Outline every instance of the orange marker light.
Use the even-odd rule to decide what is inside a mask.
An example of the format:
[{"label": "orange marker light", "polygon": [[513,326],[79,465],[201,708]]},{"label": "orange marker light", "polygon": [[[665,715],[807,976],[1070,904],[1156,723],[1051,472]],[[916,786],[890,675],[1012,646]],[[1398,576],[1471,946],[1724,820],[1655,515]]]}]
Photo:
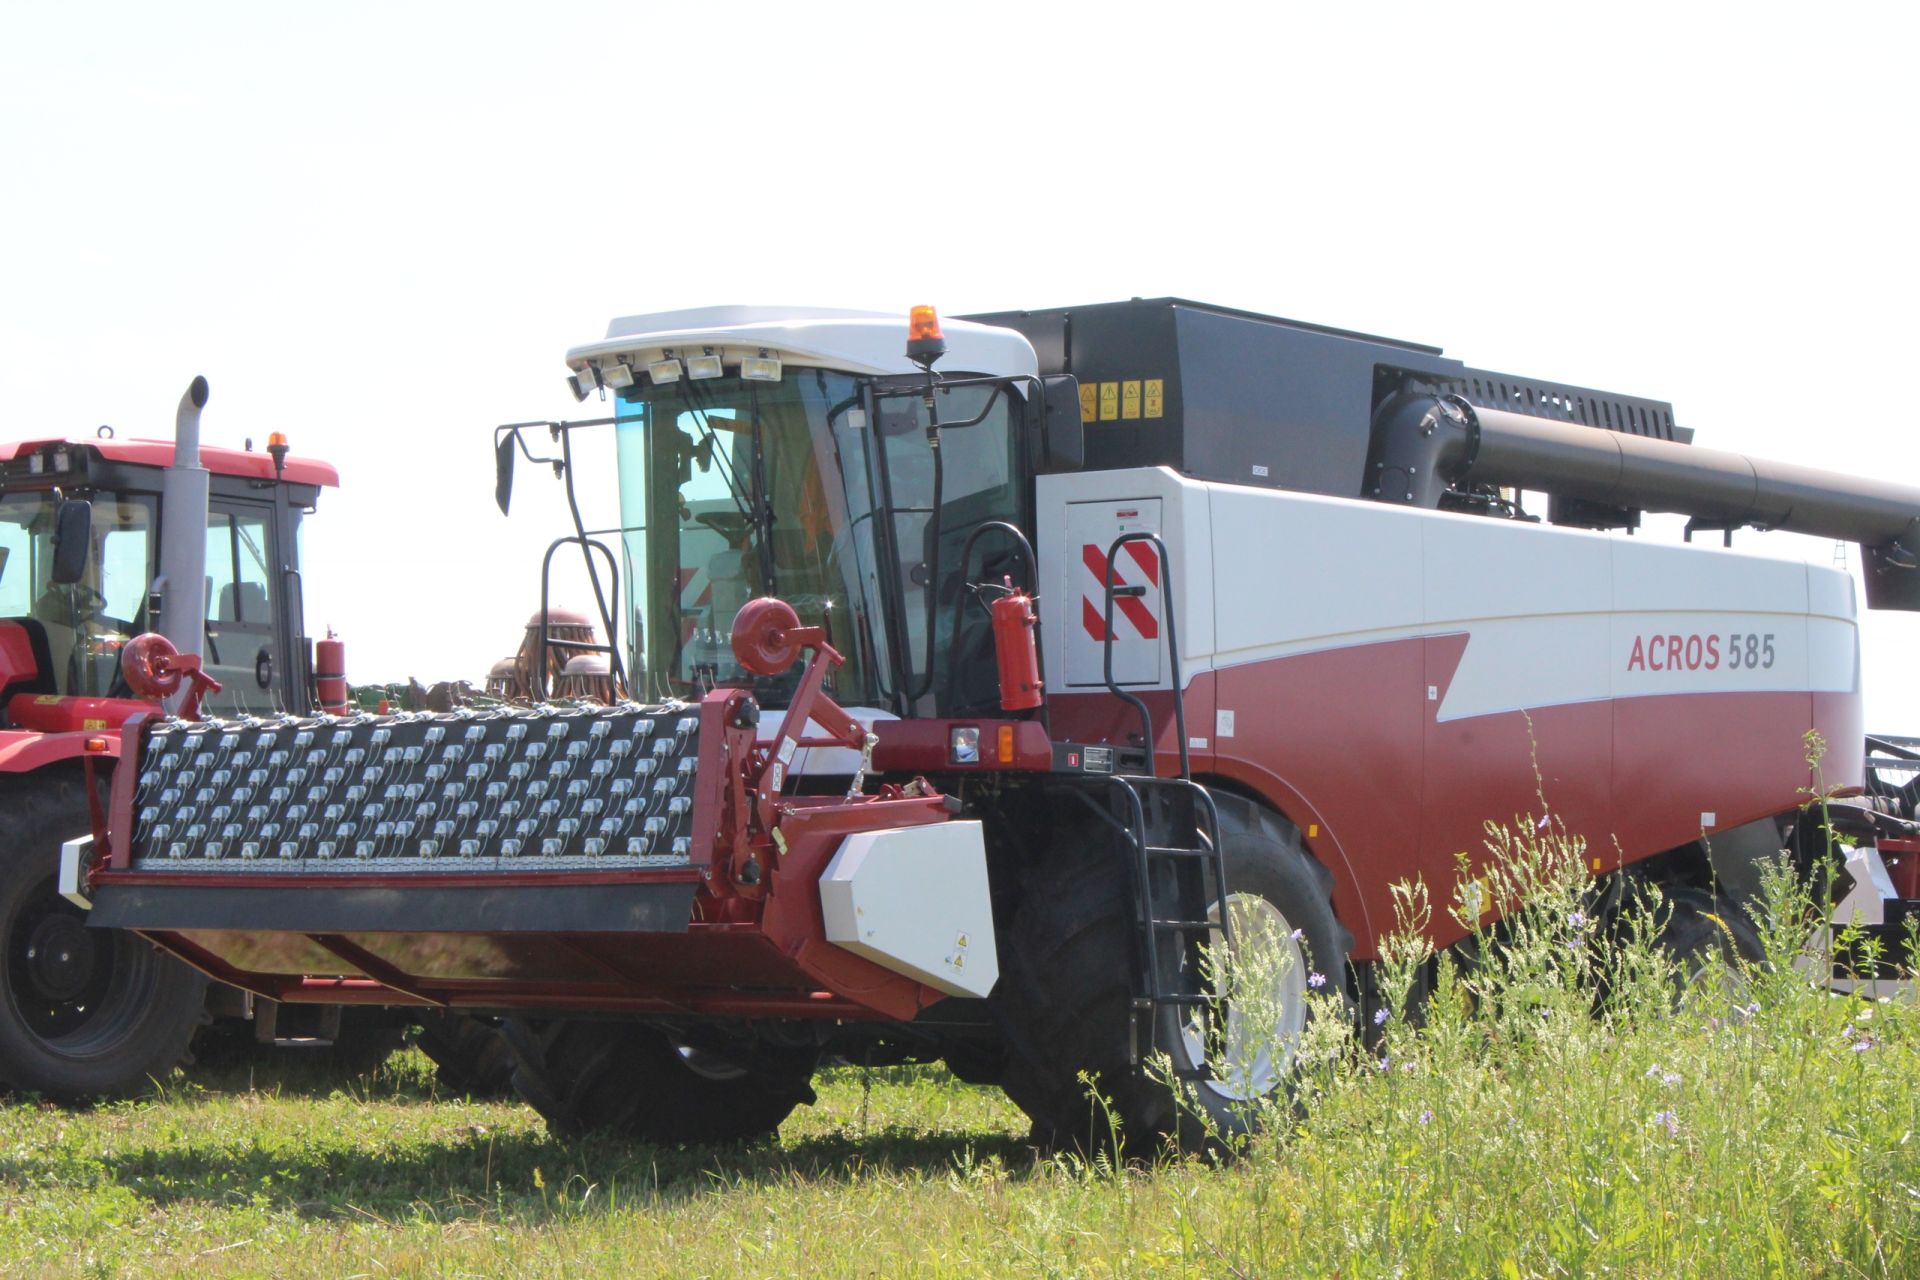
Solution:
[{"label": "orange marker light", "polygon": [[109,744],[107,739],[103,737],[88,737],[84,743],[85,751],[91,753],[103,753],[107,751]]},{"label": "orange marker light", "polygon": [[947,349],[936,311],[932,306],[922,305],[911,308],[909,319],[909,334],[905,353],[908,359],[930,373],[934,363],[944,355]]},{"label": "orange marker light", "polygon": [[284,432],[275,431],[268,435],[268,449],[288,448],[288,439]]},{"label": "orange marker light", "polygon": [[909,342],[943,340],[943,335],[936,309],[928,304],[911,307],[909,325]]},{"label": "orange marker light", "polygon": [[996,738],[997,756],[998,762],[1002,764],[1011,764],[1014,759],[1014,747],[1015,731],[1012,725],[1004,724],[998,727]]}]

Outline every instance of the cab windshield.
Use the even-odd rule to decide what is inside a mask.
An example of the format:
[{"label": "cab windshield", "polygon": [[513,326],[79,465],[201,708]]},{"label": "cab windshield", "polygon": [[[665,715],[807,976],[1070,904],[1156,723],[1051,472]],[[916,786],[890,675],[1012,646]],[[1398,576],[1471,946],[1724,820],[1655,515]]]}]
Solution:
[{"label": "cab windshield", "polygon": [[[848,375],[792,369],[778,384],[730,377],[635,388],[620,400],[616,435],[631,633],[637,640],[636,682],[649,698],[690,698],[717,684],[752,681],[734,660],[729,640],[732,618],[750,598],[776,593],[795,608],[804,624],[821,626],[848,662],[834,673],[838,698],[871,702],[876,695],[871,673],[873,656],[860,615],[863,577],[871,572],[871,544],[848,511],[835,433],[847,430],[847,412],[856,402],[855,382]],[[779,688],[762,690],[763,700],[780,701]]]},{"label": "cab windshield", "polygon": [[91,540],[83,576],[76,584],[52,582],[52,539],[58,498],[51,490],[0,494],[0,617],[22,620],[47,640],[47,673],[58,693],[101,697],[113,687],[120,648],[143,625],[153,525],[153,498],[96,491],[91,494]]},{"label": "cab windshield", "polygon": [[[938,394],[940,421],[973,423],[942,435],[939,521],[935,522],[935,465],[920,397],[874,401],[871,385],[848,374],[789,366],[780,382],[747,381],[735,376],[633,388],[620,398],[616,425],[629,635],[635,639],[635,685],[647,698],[691,698],[718,684],[751,684],[764,706],[782,706],[800,671],[771,680],[752,678],[734,662],[730,626],[740,607],[755,596],[776,595],[793,605],[803,624],[820,626],[847,663],[829,675],[829,690],[844,704],[916,714],[970,700],[948,666],[991,679],[992,657],[981,610],[961,610],[959,550],[981,521],[1016,519],[1019,490],[1007,397],[976,386]],[[953,616],[963,618],[957,643]]]}]

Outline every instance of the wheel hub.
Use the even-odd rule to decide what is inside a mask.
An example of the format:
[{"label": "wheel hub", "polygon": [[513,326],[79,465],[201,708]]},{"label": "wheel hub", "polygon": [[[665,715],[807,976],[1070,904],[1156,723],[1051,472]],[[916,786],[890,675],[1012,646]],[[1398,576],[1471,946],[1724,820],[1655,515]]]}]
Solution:
[{"label": "wheel hub", "polygon": [[[1227,1020],[1223,1037],[1209,1034],[1201,1019],[1192,1020],[1181,1030],[1190,1061],[1207,1063],[1214,1076],[1203,1086],[1226,1098],[1241,1102],[1264,1096],[1281,1084],[1306,1026],[1307,956],[1296,931],[1276,905],[1255,894],[1229,894],[1228,905],[1233,938],[1231,968],[1212,974],[1214,990],[1226,1005]],[[1218,919],[1217,906],[1209,916]]]},{"label": "wheel hub", "polygon": [[64,914],[50,914],[39,921],[29,938],[26,953],[29,980],[34,994],[48,1001],[64,1002],[72,1000],[87,988],[93,977],[97,959],[94,940],[84,923]]}]

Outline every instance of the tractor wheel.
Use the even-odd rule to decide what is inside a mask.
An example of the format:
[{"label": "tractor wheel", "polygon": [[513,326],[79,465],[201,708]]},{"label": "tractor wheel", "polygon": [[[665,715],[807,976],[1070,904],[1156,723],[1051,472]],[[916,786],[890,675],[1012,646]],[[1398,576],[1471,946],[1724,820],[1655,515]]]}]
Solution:
[{"label": "tractor wheel", "polygon": [[90,818],[84,784],[78,776],[27,775],[0,779],[0,1086],[68,1103],[140,1095],[188,1058],[189,1043],[203,1021],[207,978],[132,933],[87,927],[85,913],[58,895],[56,879],[60,844],[88,830]]},{"label": "tractor wheel", "polygon": [[441,1009],[417,1015],[414,1044],[436,1065],[438,1081],[451,1092],[482,1099],[510,1098],[514,1096],[512,1080],[516,1060],[498,1024]]},{"label": "tractor wheel", "polygon": [[1740,965],[1764,963],[1765,951],[1759,933],[1743,909],[1723,895],[1718,897],[1697,888],[1665,888],[1664,916],[1653,941],[1677,965],[1676,980],[1683,994],[1714,989],[1716,999],[1724,998],[1730,1009],[1744,1009],[1748,999],[1748,986]]},{"label": "tractor wheel", "polygon": [[[1155,1034],[1177,1077],[1205,1065],[1212,1078],[1196,1081],[1184,1103],[1167,1083],[1129,1067],[1129,1016],[1136,928],[1126,854],[1109,834],[1084,823],[1059,825],[1046,857],[1027,878],[1021,906],[1003,940],[1002,977],[993,1000],[1010,1048],[1003,1088],[1033,1121],[1036,1141],[1094,1149],[1118,1143],[1137,1152],[1169,1140],[1188,1150],[1246,1134],[1258,1120],[1256,1104],[1290,1088],[1293,1059],[1311,1014],[1304,996],[1313,985],[1344,999],[1351,936],[1333,914],[1330,874],[1307,854],[1294,826],[1269,811],[1233,795],[1216,796],[1228,881],[1228,907],[1237,952],[1260,957],[1246,972],[1261,988],[1242,1008],[1229,1007],[1224,1043],[1210,1056],[1197,1014],[1163,1011]],[[1208,982],[1169,944],[1160,955],[1162,990],[1200,992]],[[1089,1076],[1103,1104],[1092,1099],[1081,1074]]]},{"label": "tractor wheel", "polygon": [[636,1023],[583,1020],[532,1021],[509,1019],[504,1033],[518,1061],[511,1082],[522,1098],[544,1117],[551,1132],[563,1137],[603,1134],[664,1145],[744,1142],[771,1136],[796,1106],[816,1100],[810,1082],[819,1057],[815,1050],[757,1046],[733,1056],[679,1044],[658,1028]]}]

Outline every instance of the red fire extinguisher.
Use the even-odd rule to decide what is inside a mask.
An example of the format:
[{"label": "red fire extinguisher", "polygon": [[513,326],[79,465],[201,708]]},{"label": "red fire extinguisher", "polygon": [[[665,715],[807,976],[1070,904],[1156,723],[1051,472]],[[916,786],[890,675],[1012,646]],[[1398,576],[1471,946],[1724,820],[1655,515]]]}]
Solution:
[{"label": "red fire extinguisher", "polygon": [[1012,587],[1010,578],[1005,580],[1008,592],[992,602],[990,610],[998,668],[1001,707],[1008,711],[1028,710],[1039,706],[1043,700],[1035,630],[1037,624],[1032,598],[1022,589]]},{"label": "red fire extinguisher", "polygon": [[321,710],[327,714],[344,715],[349,710],[348,693],[344,664],[344,644],[329,627],[328,636],[315,644],[315,664],[314,671],[316,690]]}]

